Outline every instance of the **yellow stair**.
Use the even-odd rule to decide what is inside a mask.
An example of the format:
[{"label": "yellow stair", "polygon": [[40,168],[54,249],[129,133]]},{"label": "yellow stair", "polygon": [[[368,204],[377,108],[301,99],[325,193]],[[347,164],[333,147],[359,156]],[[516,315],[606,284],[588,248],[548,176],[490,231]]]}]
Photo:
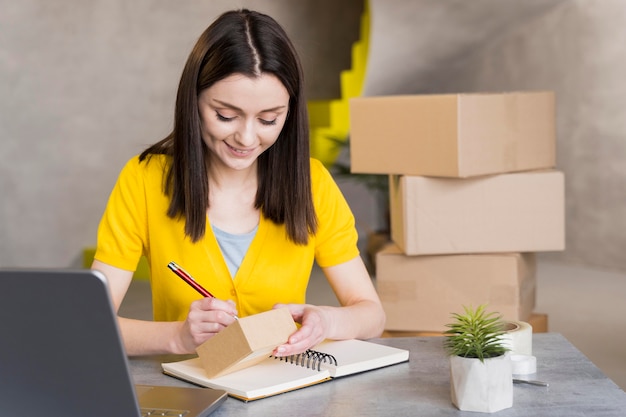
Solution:
[{"label": "yellow stair", "polygon": [[364,12],[361,17],[360,32],[360,40],[353,45],[351,54],[352,68],[341,72],[340,77],[340,99],[330,100],[308,101],[308,108],[310,120],[311,142],[311,155],[319,160],[328,167],[334,163],[341,149],[337,142],[345,141],[348,137],[350,124],[349,113],[349,100],[362,94],[365,77],[369,44],[370,19],[368,3],[366,0]]}]

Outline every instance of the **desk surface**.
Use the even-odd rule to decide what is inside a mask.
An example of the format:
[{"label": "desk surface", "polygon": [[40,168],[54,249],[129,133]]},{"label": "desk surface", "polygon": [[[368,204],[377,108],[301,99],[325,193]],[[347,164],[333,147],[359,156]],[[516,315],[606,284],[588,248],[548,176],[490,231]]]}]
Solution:
[{"label": "desk surface", "polygon": [[[443,350],[441,337],[422,337],[418,338],[384,338],[371,340],[380,343],[410,350],[410,362],[356,375],[340,378],[299,390],[247,403],[230,397],[212,416],[276,416],[333,416],[337,417],[368,416],[476,416],[476,413],[462,412],[454,407],[450,399],[449,372],[448,360]],[[548,388],[526,385],[514,385],[514,404],[512,408],[497,412],[498,417],[517,416],[561,416],[565,417],[588,416],[626,416],[626,393],[608,378],[577,349],[560,334],[546,333],[533,335],[533,353],[537,358],[537,373],[534,378],[550,383]],[[132,374],[136,383],[147,384],[188,386],[189,384],[161,373],[160,362],[181,359],[175,356],[133,357],[130,362]]]}]

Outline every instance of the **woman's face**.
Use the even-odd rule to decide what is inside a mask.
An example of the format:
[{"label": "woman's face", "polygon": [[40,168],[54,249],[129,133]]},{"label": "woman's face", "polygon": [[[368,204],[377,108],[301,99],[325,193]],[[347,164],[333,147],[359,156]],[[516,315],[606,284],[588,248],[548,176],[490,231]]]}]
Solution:
[{"label": "woman's face", "polygon": [[254,166],[259,155],[275,143],[283,127],[288,113],[289,95],[282,83],[273,75],[265,73],[258,77],[251,78],[241,74],[234,74],[218,82],[201,92],[198,98],[199,111],[201,119],[203,139],[210,150],[213,164],[235,170],[244,170]]}]

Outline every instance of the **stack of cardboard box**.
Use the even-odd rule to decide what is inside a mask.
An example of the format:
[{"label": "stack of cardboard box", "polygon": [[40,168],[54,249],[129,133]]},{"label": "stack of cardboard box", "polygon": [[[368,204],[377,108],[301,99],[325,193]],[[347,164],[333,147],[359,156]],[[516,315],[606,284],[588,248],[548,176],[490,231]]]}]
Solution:
[{"label": "stack of cardboard box", "polygon": [[564,174],[555,169],[556,138],[554,93],[541,91],[480,94],[458,94],[364,97],[351,99],[351,170],[355,173],[389,174],[391,244],[378,253],[376,260],[377,287],[387,314],[388,331],[443,332],[453,312],[461,313],[464,306],[488,305],[488,309],[499,312],[507,320],[530,321],[538,332],[547,329],[547,316],[534,313],[536,288],[536,252],[563,250],[565,245]]}]

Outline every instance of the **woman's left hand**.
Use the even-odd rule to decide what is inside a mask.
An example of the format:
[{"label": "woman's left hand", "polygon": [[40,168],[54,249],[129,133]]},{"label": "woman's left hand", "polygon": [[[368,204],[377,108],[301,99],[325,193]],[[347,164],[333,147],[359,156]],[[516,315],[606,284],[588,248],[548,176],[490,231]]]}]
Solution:
[{"label": "woman's left hand", "polygon": [[301,353],[323,341],[326,337],[329,326],[330,317],[325,307],[320,307],[307,304],[277,304],[273,308],[288,308],[295,322],[300,323],[301,327],[291,335],[286,343],[277,347],[273,353],[274,356],[288,356]]},{"label": "woman's left hand", "polygon": [[322,268],[341,306],[317,306],[309,304],[276,304],[274,308],[287,307],[296,323],[300,323],[301,327],[289,337],[288,341],[275,349],[273,355],[278,356],[288,356],[301,353],[327,339],[337,340],[354,339],[366,339],[380,336],[384,328],[385,322],[385,313],[367,270],[361,258],[358,256],[351,260],[335,266]]}]

